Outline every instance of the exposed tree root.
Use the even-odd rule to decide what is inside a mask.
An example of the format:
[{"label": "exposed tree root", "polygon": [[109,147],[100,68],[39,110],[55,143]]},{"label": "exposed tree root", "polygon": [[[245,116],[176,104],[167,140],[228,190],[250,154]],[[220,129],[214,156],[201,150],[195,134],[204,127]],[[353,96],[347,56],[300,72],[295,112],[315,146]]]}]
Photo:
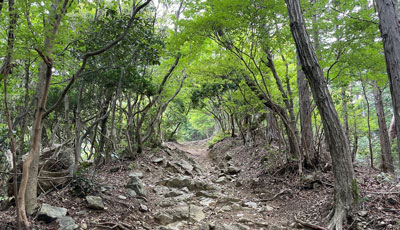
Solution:
[{"label": "exposed tree root", "polygon": [[296,222],[300,224],[305,227],[311,228],[312,229],[323,230],[327,230],[326,228],[316,225],[312,224],[308,222],[303,221],[296,218],[298,217],[294,216],[295,223]]},{"label": "exposed tree root", "polygon": [[341,206],[336,206],[328,216],[329,219],[328,230],[342,230],[343,228],[343,223],[346,219],[346,217],[350,214],[348,210],[345,207]]}]

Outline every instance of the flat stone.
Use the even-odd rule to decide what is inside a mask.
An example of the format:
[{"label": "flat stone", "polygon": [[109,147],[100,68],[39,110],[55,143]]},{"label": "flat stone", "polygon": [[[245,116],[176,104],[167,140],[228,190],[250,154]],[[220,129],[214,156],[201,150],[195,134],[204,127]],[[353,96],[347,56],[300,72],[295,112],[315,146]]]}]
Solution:
[{"label": "flat stone", "polygon": [[97,196],[86,196],[86,200],[88,204],[88,207],[91,209],[100,210],[104,210],[105,207],[103,201],[101,197]]},{"label": "flat stone", "polygon": [[64,216],[57,218],[57,222],[59,225],[59,229],[57,230],[74,230],[78,228],[79,227],[75,222],[73,218],[69,216]]},{"label": "flat stone", "polygon": [[67,209],[59,207],[48,205],[50,204],[43,203],[38,214],[38,220],[41,220],[47,223],[49,223],[60,217],[66,216],[67,212]]}]

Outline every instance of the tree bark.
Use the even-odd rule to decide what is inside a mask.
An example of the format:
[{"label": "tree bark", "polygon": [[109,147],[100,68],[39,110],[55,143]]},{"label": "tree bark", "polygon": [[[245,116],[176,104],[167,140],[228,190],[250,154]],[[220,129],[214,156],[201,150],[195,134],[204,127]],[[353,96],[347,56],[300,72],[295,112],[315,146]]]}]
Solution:
[{"label": "tree bark", "polygon": [[379,134],[381,150],[381,164],[380,168],[385,172],[389,172],[393,173],[394,171],[394,167],[393,160],[391,152],[391,147],[390,140],[387,128],[385,115],[383,103],[382,98],[382,92],[376,82],[374,82],[374,98],[376,111],[378,120],[379,130]]},{"label": "tree bark", "polygon": [[298,67],[297,72],[297,79],[299,99],[300,127],[301,125],[301,145],[304,152],[305,160],[306,164],[310,166],[314,166],[317,160],[315,156],[315,151],[313,143],[312,116],[312,113],[310,93],[307,80],[306,82],[306,77],[304,73],[301,69],[301,65],[297,56],[297,63]]},{"label": "tree bark", "polygon": [[341,95],[342,103],[343,119],[345,135],[348,142],[349,144],[350,142],[350,135],[349,126],[348,111],[347,102],[348,98],[346,94],[346,86],[342,85],[341,88]]},{"label": "tree bark", "polygon": [[327,139],[332,160],[334,179],[334,185],[335,205],[332,218],[328,228],[340,230],[343,229],[343,221],[347,216],[351,217],[353,209],[358,197],[357,185],[351,160],[349,145],[345,137],[345,134],[326,83],[324,79],[324,75],[317,58],[316,54],[306,30],[303,13],[302,14],[299,0],[285,0],[290,20],[290,27],[296,47],[302,68],[309,82],[311,90],[319,111]]},{"label": "tree bark", "polygon": [[[9,0],[9,23],[7,41],[7,54],[4,60],[3,66],[0,69],[0,77],[2,77],[4,81],[4,101],[5,111],[4,109],[7,124],[11,147],[12,158],[13,174],[13,186],[16,208],[16,217],[17,229],[20,230],[22,222],[25,221],[21,215],[22,210],[21,208],[20,201],[18,198],[18,175],[16,146],[16,142],[14,138],[13,127],[9,110],[8,105],[7,84],[7,80],[8,76],[12,71],[13,66],[11,63],[14,50],[15,34],[15,29],[17,22],[17,15],[14,7],[15,3],[14,0]],[[0,11],[3,4],[3,0],[0,3]]]},{"label": "tree bark", "polygon": [[[379,26],[381,33],[383,41],[383,45],[386,63],[387,70],[392,98],[392,104],[394,109],[395,125],[395,129],[398,134],[400,133],[400,64],[400,26],[397,15],[394,0],[376,0],[376,4],[379,18]],[[400,159],[400,135],[399,135],[397,135],[398,153]],[[399,161],[399,167],[400,165],[400,160]]]},{"label": "tree bark", "polygon": [[[371,130],[370,119],[370,105],[368,97],[366,91],[365,83],[363,79],[362,81],[362,87],[363,93],[367,106],[367,117],[368,135],[369,150],[370,154],[370,164],[371,168],[374,168],[373,155],[372,138]],[[355,120],[354,122],[356,122]]]}]

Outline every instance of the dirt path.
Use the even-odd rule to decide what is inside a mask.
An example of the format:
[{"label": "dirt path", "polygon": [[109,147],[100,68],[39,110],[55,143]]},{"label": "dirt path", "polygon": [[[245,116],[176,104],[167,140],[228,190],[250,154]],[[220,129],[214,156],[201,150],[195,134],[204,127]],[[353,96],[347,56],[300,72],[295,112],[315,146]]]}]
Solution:
[{"label": "dirt path", "polygon": [[[208,179],[209,183],[217,188],[217,192],[206,199],[200,199],[204,204],[206,200],[210,204],[204,209],[207,216],[203,224],[205,228],[192,228],[195,229],[214,229],[213,226],[216,225],[221,227],[216,229],[227,230],[248,229],[261,230],[274,229],[278,230],[283,229],[292,229],[287,227],[282,227],[288,223],[286,216],[274,215],[273,213],[278,211],[279,207],[265,202],[261,202],[253,189],[242,186],[238,178],[241,168],[232,166],[228,161],[226,164],[219,164],[213,161],[209,155],[209,151],[207,147],[207,141],[193,141],[184,143],[165,143],[170,149],[177,149],[186,152],[189,157],[192,157],[202,170],[200,177]],[[181,229],[190,229],[186,227]]]}]

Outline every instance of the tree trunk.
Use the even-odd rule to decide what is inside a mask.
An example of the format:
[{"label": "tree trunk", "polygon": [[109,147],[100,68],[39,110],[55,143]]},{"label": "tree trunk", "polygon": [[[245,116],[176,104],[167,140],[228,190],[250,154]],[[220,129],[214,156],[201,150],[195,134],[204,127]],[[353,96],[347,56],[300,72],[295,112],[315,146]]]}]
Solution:
[{"label": "tree trunk", "polygon": [[[392,98],[392,104],[394,109],[395,125],[395,129],[398,135],[400,133],[400,64],[400,26],[396,12],[395,4],[393,0],[376,0],[376,4],[379,18],[379,26],[381,33],[382,37],[387,70]],[[397,138],[399,161],[399,167],[400,165],[400,135],[397,136]]]},{"label": "tree trunk", "polygon": [[19,155],[21,155],[25,154],[25,135],[27,128],[28,124],[27,123],[27,119],[29,115],[28,110],[29,112],[29,86],[30,72],[29,67],[30,69],[30,60],[28,59],[29,60],[25,60],[25,88],[24,109],[23,113],[25,113],[23,117],[22,118],[21,125],[21,129],[19,147]]},{"label": "tree trunk", "polygon": [[348,98],[346,94],[346,86],[342,85],[344,86],[341,86],[341,97],[342,103],[343,117],[344,129],[346,138],[348,142],[349,144],[350,142],[350,137],[349,126],[348,111],[347,102]]},{"label": "tree trunk", "polygon": [[[373,157],[372,137],[371,131],[370,118],[370,105],[368,97],[366,92],[365,83],[363,79],[362,81],[362,87],[363,93],[367,106],[367,117],[368,135],[369,150],[370,154],[370,164],[371,168],[374,168]],[[356,122],[355,120],[354,122]]]},{"label": "tree trunk", "polygon": [[311,166],[315,165],[317,159],[315,157],[315,151],[313,143],[312,117],[311,99],[308,84],[304,73],[301,69],[301,66],[299,62],[299,58],[297,57],[298,61],[297,62],[297,79],[299,99],[299,111],[300,115],[301,135],[301,145],[304,152],[305,159],[305,163]]},{"label": "tree trunk", "polygon": [[374,97],[376,110],[377,114],[379,129],[379,134],[381,150],[381,164],[380,168],[385,172],[389,172],[393,173],[394,171],[394,166],[392,157],[391,150],[390,140],[387,128],[382,97],[382,92],[376,82],[374,82]]},{"label": "tree trunk", "polygon": [[318,61],[316,54],[306,30],[303,13],[302,15],[299,0],[285,0],[289,15],[290,23],[290,27],[296,46],[302,68],[309,82],[311,90],[319,111],[327,139],[332,160],[332,164],[334,177],[334,183],[335,205],[333,215],[328,227],[330,229],[335,229],[339,230],[343,229],[343,220],[347,217],[351,217],[353,209],[358,197],[357,185],[351,160],[349,145],[345,137],[345,134],[326,83],[324,79],[324,75]]}]

